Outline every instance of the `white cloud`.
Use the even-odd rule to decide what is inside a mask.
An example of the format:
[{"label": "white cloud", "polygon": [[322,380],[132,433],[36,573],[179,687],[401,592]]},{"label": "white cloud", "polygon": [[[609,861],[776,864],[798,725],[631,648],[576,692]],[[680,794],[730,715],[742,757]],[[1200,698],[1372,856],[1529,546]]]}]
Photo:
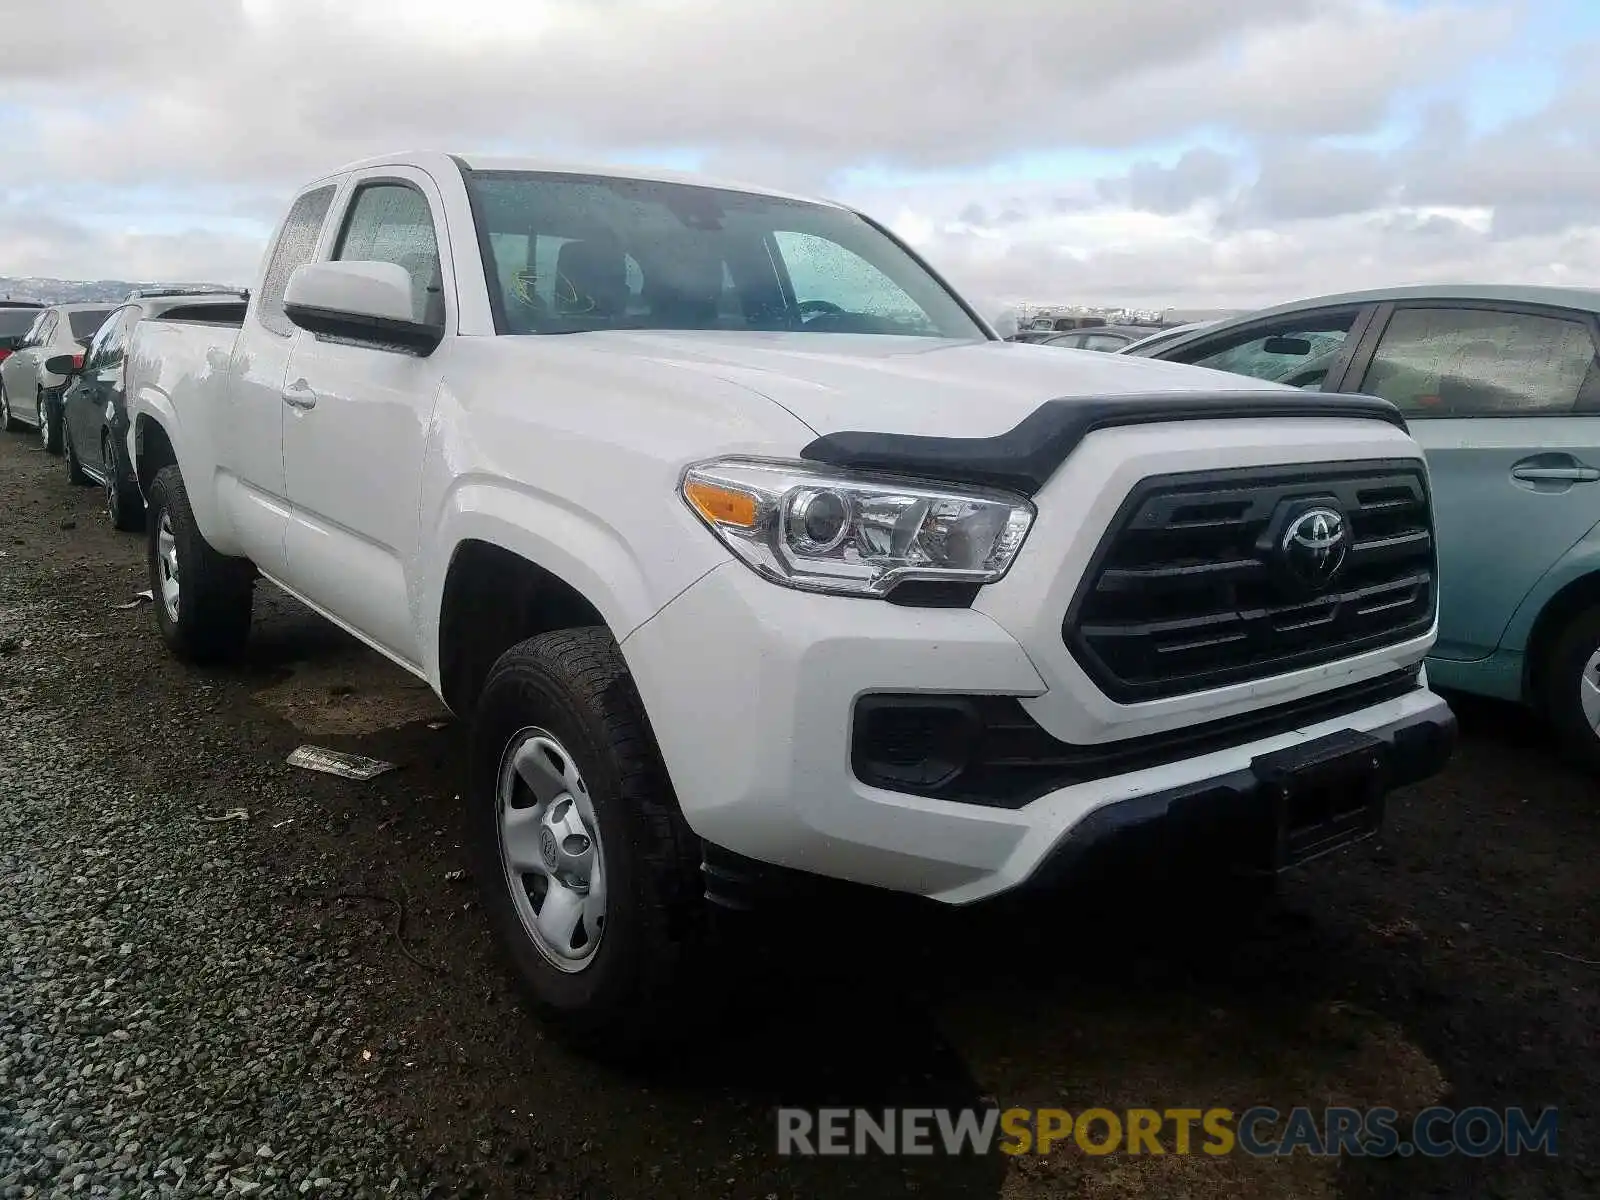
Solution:
[{"label": "white cloud", "polygon": [[[846,189],[843,197],[885,218],[956,277],[994,295],[1230,306],[1381,282],[1476,277],[1571,280],[1599,267],[1600,91],[1588,69],[1593,47],[1563,44],[1568,81],[1550,111],[1477,135],[1459,112],[1478,65],[1509,53],[1529,0],[1147,0],[1135,7],[1048,0],[924,0],[916,6],[831,0],[403,0],[78,0],[32,7],[9,23],[9,39],[72,52],[9,56],[0,84],[7,148],[0,193],[0,274],[251,279],[264,235],[293,186],[343,161],[405,146],[502,149],[604,160],[699,156],[709,172],[832,194],[855,173],[941,181]],[[1022,153],[1063,162],[1057,177],[987,184],[997,165]],[[1383,152],[1369,139],[1427,96],[1435,97],[1409,141]],[[173,211],[150,217],[163,194]]]}]

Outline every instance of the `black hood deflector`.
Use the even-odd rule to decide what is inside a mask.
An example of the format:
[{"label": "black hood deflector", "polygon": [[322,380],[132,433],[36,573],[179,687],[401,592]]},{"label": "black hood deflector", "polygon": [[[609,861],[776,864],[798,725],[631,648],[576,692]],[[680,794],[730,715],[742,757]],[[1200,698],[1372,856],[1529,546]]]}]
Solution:
[{"label": "black hood deflector", "polygon": [[801,450],[802,459],[836,467],[913,476],[924,479],[993,487],[1033,496],[1091,432],[1110,427],[1198,420],[1292,418],[1310,417],[1379,420],[1406,431],[1406,421],[1394,404],[1376,397],[1333,393],[1281,393],[1265,390],[1198,394],[1153,394],[1110,398],[1059,399],[1047,401],[1008,432],[985,438],[961,438],[849,431],[820,436]]}]

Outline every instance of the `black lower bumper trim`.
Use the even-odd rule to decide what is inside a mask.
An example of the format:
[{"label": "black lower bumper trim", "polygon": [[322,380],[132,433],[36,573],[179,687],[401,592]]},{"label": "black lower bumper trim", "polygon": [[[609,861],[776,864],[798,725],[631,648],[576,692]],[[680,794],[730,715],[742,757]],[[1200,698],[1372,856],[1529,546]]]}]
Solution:
[{"label": "black lower bumper trim", "polygon": [[[1286,868],[1274,851],[1283,834],[1275,814],[1277,781],[1269,758],[1224,775],[1113,803],[1094,810],[1068,832],[1022,886],[1051,888],[1064,882],[1092,859],[1121,852],[1153,855],[1161,859],[1203,857],[1224,871],[1271,872]],[[1439,771],[1453,754],[1457,731],[1454,715],[1442,704],[1424,713],[1368,732],[1382,750],[1376,785],[1383,792],[1425,779]],[[1376,823],[1340,843],[1345,845],[1376,832]]]}]

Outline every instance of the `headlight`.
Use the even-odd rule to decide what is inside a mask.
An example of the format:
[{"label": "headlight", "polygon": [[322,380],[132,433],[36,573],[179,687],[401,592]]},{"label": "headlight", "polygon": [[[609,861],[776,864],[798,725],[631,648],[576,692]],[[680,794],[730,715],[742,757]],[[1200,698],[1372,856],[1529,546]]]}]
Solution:
[{"label": "headlight", "polygon": [[742,561],[770,580],[800,589],[851,595],[884,596],[902,581],[914,579],[985,584],[1002,578],[1014,560],[1034,519],[1035,509],[1027,499],[999,492],[950,486],[926,486],[879,477],[819,469],[801,462],[730,458],[693,465],[684,474],[680,490],[687,504]]}]

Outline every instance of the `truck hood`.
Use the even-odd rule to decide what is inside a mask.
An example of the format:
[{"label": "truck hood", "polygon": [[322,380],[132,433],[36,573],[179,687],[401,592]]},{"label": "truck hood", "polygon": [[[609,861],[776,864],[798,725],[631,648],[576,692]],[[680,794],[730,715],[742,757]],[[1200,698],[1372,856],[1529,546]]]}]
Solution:
[{"label": "truck hood", "polygon": [[851,430],[954,437],[991,437],[1009,430],[1049,399],[1092,398],[1294,389],[1206,369],[1138,357],[1005,342],[975,342],[875,335],[678,331],[604,331],[564,336],[562,340],[610,356],[620,356],[702,374],[749,388],[782,406],[820,434]]}]

